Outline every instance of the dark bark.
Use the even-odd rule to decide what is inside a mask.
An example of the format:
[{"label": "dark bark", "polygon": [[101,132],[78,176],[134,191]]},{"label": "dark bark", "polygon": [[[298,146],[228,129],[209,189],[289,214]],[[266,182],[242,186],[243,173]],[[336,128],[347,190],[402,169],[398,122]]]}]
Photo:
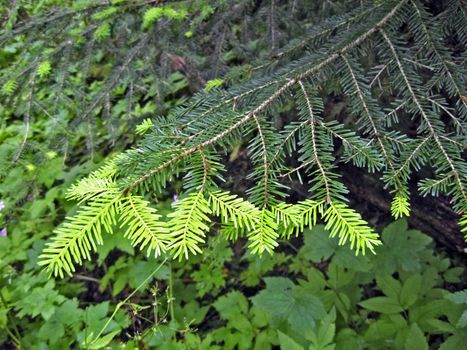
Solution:
[{"label": "dark bark", "polygon": [[[467,247],[458,224],[459,216],[453,211],[448,199],[444,197],[422,197],[419,195],[415,185],[411,185],[411,214],[408,220],[409,225],[413,228],[419,229],[432,237],[435,241],[451,250],[459,252],[466,252]],[[372,217],[365,217],[374,225],[387,225],[392,219],[390,213],[391,196],[383,187],[383,183],[373,174],[366,173],[366,170],[357,168],[353,166],[343,165],[340,168],[344,183],[350,191],[350,197],[352,202],[352,206],[365,215],[365,212]]]}]

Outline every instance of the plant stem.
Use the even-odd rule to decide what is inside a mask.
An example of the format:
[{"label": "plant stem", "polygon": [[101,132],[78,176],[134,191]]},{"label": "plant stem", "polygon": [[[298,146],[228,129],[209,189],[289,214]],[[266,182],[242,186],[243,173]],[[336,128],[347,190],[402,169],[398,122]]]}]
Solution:
[{"label": "plant stem", "polygon": [[171,321],[175,320],[174,314],[173,301],[174,300],[173,295],[173,280],[172,265],[170,262],[169,266],[170,270],[169,277],[169,298],[170,306],[169,304],[170,309],[170,313]]},{"label": "plant stem", "polygon": [[[19,349],[23,349],[20,339],[21,337],[18,329],[16,323],[13,318],[10,318],[8,314],[9,312],[7,311],[6,315],[7,317],[7,321],[6,330],[9,335],[16,344]],[[8,310],[8,307],[7,303],[3,295],[2,291],[0,291],[0,298],[6,310]],[[8,324],[8,319],[11,319],[14,331],[15,331],[16,335],[9,329]]]},{"label": "plant stem", "polygon": [[113,319],[120,308],[124,305],[125,305],[128,300],[151,279],[166,262],[168,258],[165,258],[163,262],[157,266],[157,267],[145,280],[122,301],[117,304],[115,309],[111,316],[97,335],[90,344],[91,345],[97,341],[109,325],[110,323]]}]

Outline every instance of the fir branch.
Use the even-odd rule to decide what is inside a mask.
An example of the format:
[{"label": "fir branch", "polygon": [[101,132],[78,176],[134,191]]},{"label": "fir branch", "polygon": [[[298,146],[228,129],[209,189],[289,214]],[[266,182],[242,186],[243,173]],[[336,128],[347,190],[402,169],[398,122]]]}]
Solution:
[{"label": "fir branch", "polygon": [[330,203],[326,211],[323,216],[326,223],[325,229],[330,230],[330,237],[338,236],[340,245],[344,244],[348,241],[350,241],[350,248],[355,249],[357,256],[361,251],[364,256],[367,248],[374,254],[374,247],[381,244],[377,234],[370,229],[365,221],[361,219],[360,215],[342,203]]},{"label": "fir branch", "polygon": [[432,124],[429,117],[428,117],[420,103],[419,99],[415,93],[402,65],[396,50],[394,46],[384,30],[380,29],[380,31],[391,51],[393,56],[403,78],[411,97],[424,121],[427,125],[429,129],[430,133],[450,167],[455,178],[456,183],[464,201],[467,202],[467,195],[463,186],[463,184],[460,178],[460,175],[453,161],[445,149],[439,138],[438,134]]},{"label": "fir branch", "polygon": [[243,117],[235,123],[217,135],[180,153],[177,157],[151,170],[130,184],[125,188],[124,193],[127,193],[142,183],[156,173],[167,166],[191,154],[196,151],[198,147],[203,148],[212,145],[234,131],[264,110],[280,96],[294,85],[300,80],[305,78],[319,71],[329,64],[336,60],[342,55],[353,49],[367,39],[394,16],[400,8],[404,5],[407,0],[402,0],[387,14],[375,25],[352,41],[344,46],[337,52],[332,54],[326,59],[299,73],[293,78],[284,78],[270,82],[266,85],[273,85],[285,80],[285,82],[271,95],[251,111],[244,113]]},{"label": "fir branch", "polygon": [[319,154],[321,153],[318,149],[316,143],[315,125],[317,124],[315,120],[313,109],[311,105],[310,99],[304,86],[300,80],[299,84],[306,102],[306,106],[308,110],[309,116],[309,123],[311,135],[310,135],[312,143],[312,156],[315,162],[318,167],[320,173],[323,180],[326,193],[325,201],[326,203],[331,202],[331,195],[330,184],[331,180],[328,177],[327,173],[324,168],[322,163],[321,163]]},{"label": "fir branch", "polygon": [[76,215],[70,218],[60,227],[54,231],[56,235],[43,251],[39,264],[47,266],[47,270],[57,276],[64,277],[64,272],[70,275],[75,271],[74,263],[81,265],[84,259],[90,259],[90,254],[91,250],[96,250],[98,244],[103,244],[102,231],[102,226],[107,233],[112,232],[111,226],[115,224],[121,196],[113,193],[99,196],[88,204],[80,209]]},{"label": "fir branch", "polygon": [[160,221],[160,215],[158,215],[156,210],[150,207],[148,202],[139,196],[129,195],[122,199],[119,210],[121,217],[121,227],[128,226],[124,236],[132,241],[132,246],[139,245],[141,250],[147,247],[147,255],[149,256],[153,251],[156,258],[166,251],[168,242],[167,237],[167,230],[164,223]]},{"label": "fir branch", "polygon": [[167,225],[168,231],[167,238],[169,241],[168,249],[172,252],[174,259],[178,258],[180,260],[185,257],[187,260],[190,253],[195,255],[202,252],[199,245],[205,242],[204,237],[209,229],[208,225],[210,221],[208,216],[212,211],[202,192],[188,194],[186,197],[174,204],[174,211],[167,215],[170,219]]}]

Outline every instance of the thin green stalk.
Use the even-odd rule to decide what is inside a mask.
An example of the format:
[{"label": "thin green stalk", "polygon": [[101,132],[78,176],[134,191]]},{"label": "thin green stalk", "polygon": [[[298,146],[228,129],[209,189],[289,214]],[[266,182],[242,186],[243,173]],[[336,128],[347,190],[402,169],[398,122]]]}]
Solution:
[{"label": "thin green stalk", "polygon": [[[9,313],[7,310],[7,321],[6,330],[8,334],[12,339],[20,350],[21,349],[23,348],[20,339],[21,337],[15,321],[14,320],[14,319],[9,317]],[[8,307],[6,300],[5,300],[2,292],[0,290],[0,299],[6,310]],[[11,319],[14,331],[15,331],[16,335],[9,329],[8,324],[8,319]]]},{"label": "thin green stalk", "polygon": [[169,282],[169,300],[170,304],[169,305],[170,309],[170,313],[171,321],[174,321],[175,319],[174,315],[173,300],[174,302],[173,295],[173,276],[172,265],[170,262],[169,267],[170,267]]},{"label": "thin green stalk", "polygon": [[133,295],[143,287],[158,271],[165,263],[166,263],[167,259],[166,257],[163,262],[157,266],[157,267],[145,280],[122,301],[118,303],[114,311],[111,316],[107,321],[96,337],[93,340],[90,344],[91,345],[97,341],[109,325],[110,323],[113,319],[120,308],[127,303],[128,300],[133,297]]}]

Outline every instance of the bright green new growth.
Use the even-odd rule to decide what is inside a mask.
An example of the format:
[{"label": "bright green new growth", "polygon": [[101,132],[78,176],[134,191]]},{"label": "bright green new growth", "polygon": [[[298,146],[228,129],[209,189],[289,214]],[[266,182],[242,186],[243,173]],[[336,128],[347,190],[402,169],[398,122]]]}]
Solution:
[{"label": "bright green new growth", "polygon": [[[41,263],[56,275],[70,274],[103,239],[103,232],[112,233],[112,226],[118,224],[128,228],[125,235],[133,244],[157,256],[165,253],[181,259],[200,253],[208,231],[220,221],[218,232],[230,239],[247,236],[252,254],[272,253],[279,241],[323,220],[332,237],[337,236],[341,245],[349,243],[350,248],[362,254],[380,244],[378,236],[347,203],[347,189],[340,180],[337,162],[348,162],[372,172],[379,171],[393,198],[391,211],[395,219],[410,214],[408,181],[412,172],[427,166],[432,167],[435,178],[421,181],[418,186],[422,194],[446,193],[452,197],[455,211],[467,211],[466,179],[467,168],[461,154],[465,148],[465,121],[467,110],[462,98],[462,69],[451,63],[456,60],[447,48],[441,46],[443,15],[433,19],[417,1],[402,0],[385,2],[328,20],[282,50],[266,66],[275,68],[271,74],[260,71],[251,80],[229,90],[207,89],[194,97],[186,106],[176,109],[167,117],[144,122],[137,130],[146,136],[138,147],[126,152],[70,189],[69,197],[80,201],[84,207],[72,218],[67,219],[43,253]],[[248,177],[255,182],[246,200],[221,189],[223,167],[217,154],[230,152],[234,146],[244,140],[249,140],[248,149],[253,167]],[[333,90],[346,95],[356,127],[352,129],[335,120],[324,120],[323,90],[327,93],[329,81],[334,85]],[[143,196],[147,191],[157,195],[175,178],[183,174],[184,191],[164,220]],[[287,180],[296,175],[301,182],[304,172],[307,176],[311,198],[294,204],[286,203]],[[293,104],[298,118],[279,128],[272,121],[287,104]],[[398,129],[399,115],[419,121],[416,137],[409,137]],[[375,96],[388,86],[396,97],[387,112]],[[145,28],[162,16],[159,9],[145,14]],[[404,23],[413,41],[401,41],[400,28]],[[375,55],[377,59],[364,68],[362,58]],[[443,94],[457,101],[455,109],[449,108]],[[444,16],[449,17],[449,9],[457,11],[457,2],[453,0]],[[289,168],[287,159],[298,159],[299,166]],[[446,123],[439,116],[441,110],[448,113],[449,119]],[[459,32],[459,40],[464,43],[466,38]],[[431,76],[426,79],[427,66]],[[460,224],[466,223],[465,214]]]}]

